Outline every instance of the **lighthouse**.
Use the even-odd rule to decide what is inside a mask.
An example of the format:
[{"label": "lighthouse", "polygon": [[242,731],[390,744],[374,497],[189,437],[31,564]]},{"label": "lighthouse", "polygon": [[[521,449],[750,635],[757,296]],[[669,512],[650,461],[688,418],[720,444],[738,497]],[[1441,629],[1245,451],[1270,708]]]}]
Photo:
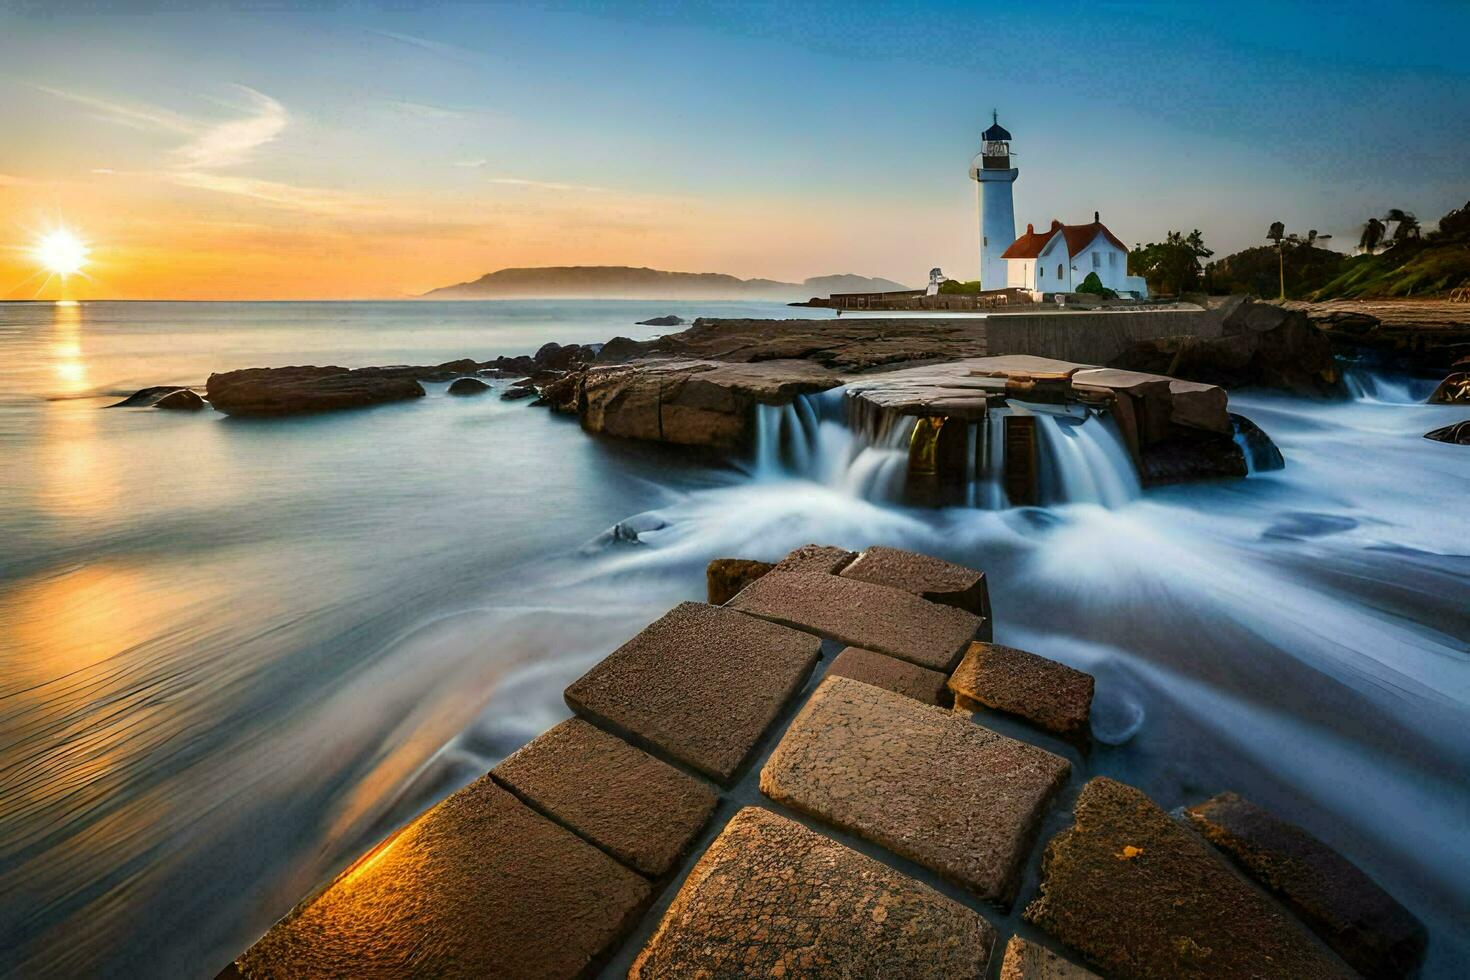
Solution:
[{"label": "lighthouse", "polygon": [[980,283],[983,290],[1005,288],[1007,281],[1007,264],[1002,255],[1015,239],[1015,228],[1012,183],[1017,179],[1019,170],[1010,166],[1010,133],[998,123],[998,113],[993,112],[993,124],[982,133],[982,151],[972,160],[970,176],[979,183],[979,204],[981,247]]}]

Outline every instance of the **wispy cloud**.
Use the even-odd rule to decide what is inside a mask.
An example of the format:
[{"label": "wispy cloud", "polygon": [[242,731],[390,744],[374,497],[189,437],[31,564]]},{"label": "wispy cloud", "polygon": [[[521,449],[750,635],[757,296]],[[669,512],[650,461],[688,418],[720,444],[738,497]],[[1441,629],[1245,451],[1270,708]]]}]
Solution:
[{"label": "wispy cloud", "polygon": [[379,202],[369,198],[328,189],[307,187],[274,181],[200,171],[178,171],[168,175],[171,180],[184,186],[251,198],[274,206],[332,216],[376,213],[380,208]]},{"label": "wispy cloud", "polygon": [[513,177],[491,177],[488,182],[502,185],[519,186],[537,189],[597,193],[604,193],[608,189],[603,187],[553,182],[532,179]]},{"label": "wispy cloud", "polygon": [[187,134],[197,133],[201,128],[200,124],[188,118],[168,110],[152,106],[119,102],[45,86],[37,85],[38,90],[59,98],[90,108],[102,119],[137,129],[155,129]]},{"label": "wispy cloud", "polygon": [[253,150],[276,139],[288,124],[289,117],[284,106],[276,100],[251,88],[242,85],[237,87],[249,99],[251,115],[206,127],[190,142],[175,152],[183,166],[192,169],[213,169],[243,162]]},{"label": "wispy cloud", "polygon": [[466,113],[458,110],[435,105],[410,101],[392,100],[386,104],[397,110],[412,115],[424,118],[437,119],[456,119],[465,118]]},{"label": "wispy cloud", "polygon": [[442,57],[458,60],[480,57],[480,53],[467,48],[398,32],[382,30],[369,30],[372,34],[426,51]]}]

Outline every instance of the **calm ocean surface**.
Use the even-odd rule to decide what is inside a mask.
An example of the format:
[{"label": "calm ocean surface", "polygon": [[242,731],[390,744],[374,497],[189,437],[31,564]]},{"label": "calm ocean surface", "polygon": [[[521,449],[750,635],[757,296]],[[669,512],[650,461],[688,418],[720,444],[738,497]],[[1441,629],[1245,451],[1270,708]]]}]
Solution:
[{"label": "calm ocean surface", "polygon": [[[545,341],[588,342],[662,332],[633,323],[657,314],[787,316],[775,303],[592,302],[0,304],[0,975],[210,977],[298,900],[381,836],[565,716],[561,688],[677,600],[702,597],[703,563],[716,556],[774,557],[806,541],[912,546],[984,568],[991,574],[998,637],[1097,674],[1095,771],[1137,783],[1168,808],[1232,788],[1299,821],[1360,863],[1431,927],[1430,977],[1462,976],[1470,902],[1470,557],[1470,453],[1419,438],[1464,409],[1423,405],[1421,383],[1365,375],[1356,401],[1328,405],[1248,392],[1231,399],[1282,446],[1288,468],[1243,481],[1149,492],[1113,509],[1084,504],[1003,511],[909,509],[874,503],[831,485],[659,448],[588,438],[573,421],[496,397],[449,399],[440,383],[419,401],[307,419],[253,420],[103,407],[146,384],[202,383],[211,371],[258,365],[426,363],[532,352]],[[635,542],[609,531],[623,520],[642,530]]]}]

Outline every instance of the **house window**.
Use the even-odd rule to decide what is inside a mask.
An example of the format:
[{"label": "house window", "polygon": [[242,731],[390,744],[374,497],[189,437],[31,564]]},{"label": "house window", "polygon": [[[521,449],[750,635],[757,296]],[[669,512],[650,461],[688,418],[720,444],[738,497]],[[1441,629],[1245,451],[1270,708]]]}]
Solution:
[{"label": "house window", "polygon": [[1038,278],[1044,278],[1044,266],[1040,266],[1038,270]]},{"label": "house window", "polygon": [[1057,267],[1056,277],[1060,280],[1065,277],[1064,276],[1063,264],[1058,264]]},{"label": "house window", "polygon": [[1101,253],[1094,251],[1092,254],[1092,265],[1094,269],[1099,269],[1101,266]]},{"label": "house window", "polygon": [[1115,268],[1117,263],[1117,253],[1109,253],[1109,263],[1110,267]]}]

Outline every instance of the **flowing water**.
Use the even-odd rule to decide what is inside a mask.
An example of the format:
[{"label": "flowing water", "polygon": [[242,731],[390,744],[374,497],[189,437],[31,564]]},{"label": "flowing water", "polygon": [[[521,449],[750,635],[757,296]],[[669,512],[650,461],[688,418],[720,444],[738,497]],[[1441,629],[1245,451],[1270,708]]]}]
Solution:
[{"label": "flowing water", "polygon": [[969,506],[930,510],[900,505],[907,451],[904,424],[849,418],[841,390],[765,412],[754,458],[728,465],[661,448],[603,441],[522,402],[444,396],[319,418],[259,421],[101,407],[142,384],[200,382],[209,371],[259,364],[428,362],[530,352],[542,342],[648,335],[631,322],[661,313],[785,315],[774,305],[593,303],[0,305],[0,961],[0,975],[209,977],[291,905],[376,839],[566,715],[561,687],[677,600],[701,597],[703,564],[715,556],[775,557],[804,542],[913,547],[988,570],[998,637],[1096,674],[1094,770],[1136,783],[1169,808],[1232,788],[1298,821],[1353,858],[1430,925],[1429,977],[1462,976],[1470,901],[1470,741],[1469,509],[1463,506],[1470,452],[1419,438],[1464,410],[1418,403],[1428,389],[1408,380],[1361,374],[1355,400],[1336,404],[1237,392],[1231,404],[1276,439],[1287,466],[1237,481],[1141,492],[1107,418],[1041,415],[1044,507],[1005,508],[989,437],[971,432]]}]

